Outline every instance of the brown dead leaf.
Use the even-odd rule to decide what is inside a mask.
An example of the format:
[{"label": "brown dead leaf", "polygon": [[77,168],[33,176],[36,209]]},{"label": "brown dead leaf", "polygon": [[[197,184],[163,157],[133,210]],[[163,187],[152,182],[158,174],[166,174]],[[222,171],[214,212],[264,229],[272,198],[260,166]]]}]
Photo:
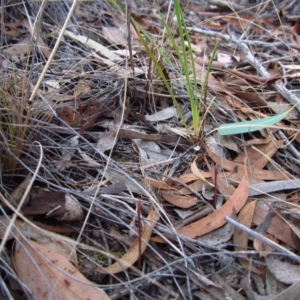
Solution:
[{"label": "brown dead leaf", "polygon": [[14,263],[18,277],[30,289],[36,299],[42,300],[61,299],[98,299],[100,300],[109,299],[105,292],[95,286],[82,275],[65,257],[50,249],[33,241],[23,239],[22,243],[18,242],[16,243],[14,253]]},{"label": "brown dead leaf", "polygon": [[[263,170],[258,168],[252,167],[251,168],[247,167],[247,172],[258,179],[267,180],[283,180],[292,178],[292,177],[288,172],[282,171],[283,172],[275,171]],[[210,157],[217,165],[222,166],[225,170],[230,171],[234,171],[237,169],[238,172],[243,172],[244,168],[242,164],[239,162],[227,160],[217,155],[207,148],[206,149]],[[262,154],[260,154],[261,158]]]},{"label": "brown dead leaf", "polygon": [[[293,177],[291,174],[286,171],[282,171],[262,170],[257,169],[247,168],[247,173],[249,170],[249,174],[251,171],[252,176],[257,179],[268,180],[281,180],[292,179]],[[238,166],[238,172],[241,172],[242,170],[242,166]]]},{"label": "brown dead leaf", "polygon": [[[273,235],[278,239],[284,242],[295,249],[297,249],[297,245],[295,243],[294,238],[293,240],[292,230],[285,221],[277,216],[275,216],[272,220],[270,225],[267,230],[267,232]],[[253,218],[253,223],[256,225],[260,225],[264,220],[268,213],[268,210],[258,202],[256,206]]]},{"label": "brown dead leaf", "polygon": [[[237,170],[239,171],[237,172],[223,172],[220,174],[222,178],[223,177],[229,182],[235,186],[242,180],[243,176],[242,172],[239,172],[243,169],[242,168]],[[255,184],[261,183],[264,182],[263,180],[255,177],[251,175],[248,175],[249,182],[251,186]]]},{"label": "brown dead leaf", "polygon": [[198,200],[196,197],[181,196],[167,192],[162,192],[161,194],[164,199],[175,206],[183,208],[189,208],[197,204]]},{"label": "brown dead leaf", "polygon": [[[263,96],[257,93],[254,93],[252,90],[251,92],[238,90],[239,89],[235,89],[234,92],[234,94],[244,101],[246,103],[252,107],[263,107],[267,106],[267,103]],[[240,103],[240,108],[242,109],[245,107],[241,104]]]},{"label": "brown dead leaf", "polygon": [[[299,252],[300,246],[300,232],[299,227],[289,221],[285,218],[280,215],[278,215],[278,219],[279,218],[284,222],[285,222],[287,226],[291,229],[291,234],[296,247],[294,248],[297,249]],[[299,209],[298,207],[294,207],[288,210],[282,211],[282,213],[286,214],[287,212],[292,213],[298,214],[299,213]]]},{"label": "brown dead leaf", "polygon": [[[255,209],[256,203],[256,201],[253,201],[249,203],[240,211],[240,213],[238,217],[238,222],[248,227],[249,228],[251,228],[252,221]],[[237,229],[235,229],[233,237],[233,239],[236,251],[247,250],[248,240],[248,236],[250,235],[244,231]]]},{"label": "brown dead leaf", "polygon": [[19,30],[22,25],[20,23],[16,22],[7,22],[5,23],[4,24],[4,33],[7,35],[16,37],[20,35],[20,30]]},{"label": "brown dead leaf", "polygon": [[244,205],[247,200],[249,191],[249,183],[247,174],[245,174],[240,184],[228,201],[219,209],[208,216],[204,218],[186,226],[179,229],[177,233],[188,237],[193,238],[203,235],[212,231],[215,229],[220,227],[226,223],[225,216],[231,216],[234,210],[237,214]]},{"label": "brown dead leaf", "polygon": [[[16,220],[15,227],[12,231],[13,235],[12,233],[7,240],[13,239],[17,235],[21,233],[24,236],[29,239],[33,239],[39,243],[39,244],[44,245],[58,253],[63,256],[64,256],[76,266],[78,265],[77,254],[76,252],[72,251],[74,241],[70,239],[68,241],[61,235],[51,232],[49,226],[46,231],[39,227],[29,223],[24,223],[26,222],[20,220]],[[0,216],[0,239],[3,239],[4,236],[10,221],[8,217]],[[42,226],[46,226],[43,223]]]},{"label": "brown dead leaf", "polygon": [[171,180],[167,181],[158,181],[154,179],[148,177],[147,179],[143,179],[142,182],[146,183],[161,190],[170,190],[175,184]]},{"label": "brown dead leaf", "polygon": [[233,195],[235,191],[235,187],[227,181],[224,177],[223,178],[219,172],[216,179],[215,185],[217,185],[217,188],[220,193],[221,194],[223,195],[225,199],[229,199],[231,195]]},{"label": "brown dead leaf", "polygon": [[185,195],[189,194],[193,194],[193,192],[198,192],[202,190],[203,188],[208,189],[209,189],[213,188],[204,182],[200,180],[197,180],[192,183],[188,185],[188,189],[187,187],[181,188],[183,189],[178,190],[178,194]]},{"label": "brown dead leaf", "polygon": [[77,199],[73,196],[59,191],[53,191],[42,188],[35,187],[31,189],[30,195],[30,199],[27,205],[21,208],[24,215],[47,215],[47,217],[55,218],[59,220],[70,221],[77,221],[82,219],[83,215],[83,211],[81,206]]},{"label": "brown dead leaf", "polygon": [[75,110],[70,107],[66,107],[62,108],[60,115],[60,118],[67,123],[72,127],[81,127],[85,130],[93,126],[95,120],[99,114],[101,109],[102,105],[101,103],[89,103],[86,108],[82,109],[83,111],[81,115],[80,110]]},{"label": "brown dead leaf", "polygon": [[[272,247],[269,246],[264,243],[259,239],[255,238],[253,241],[253,245],[256,251],[259,253],[260,257],[265,257],[269,254],[273,252],[273,251]],[[277,243],[278,242],[273,236],[269,234],[265,234],[264,236],[270,240]]]},{"label": "brown dead leaf", "polygon": [[[192,181],[198,180],[199,178],[198,176],[193,173],[189,173],[181,175],[178,179],[179,181],[184,183],[188,183]],[[201,172],[201,176],[205,178],[206,180],[206,178],[210,178],[211,177],[211,173],[209,172]]]},{"label": "brown dead leaf", "polygon": [[245,141],[239,144],[240,147],[245,147],[259,145],[264,144],[268,144],[271,140],[270,136],[269,138],[258,138],[247,141]]},{"label": "brown dead leaf", "polygon": [[[240,163],[241,164],[244,160],[246,156],[249,161],[248,160],[248,165],[252,168],[260,169],[264,168],[266,164],[270,161],[270,159],[274,154],[280,147],[284,142],[284,140],[279,140],[275,141],[270,141],[269,143],[265,144],[258,145],[254,147],[247,149],[247,153],[244,152],[237,156],[234,162]],[[264,155],[261,154],[263,153]]]},{"label": "brown dead leaf", "polygon": [[[103,274],[115,274],[121,272],[125,270],[131,266],[138,260],[139,256],[139,239],[137,238],[132,244],[126,253],[117,261],[111,265],[105,268],[98,268],[97,271]],[[159,215],[158,211],[154,208],[152,208],[147,218],[147,223],[145,223],[141,236],[142,243],[141,248],[141,255],[146,249],[152,233],[153,228],[159,219]]]},{"label": "brown dead leaf", "polygon": [[[256,201],[253,201],[249,203],[240,211],[240,213],[238,217],[238,222],[245,226],[249,228],[251,228],[252,221],[256,205]],[[233,239],[235,247],[235,251],[244,251],[248,249],[248,233],[245,232],[236,228],[233,235]],[[250,269],[253,272],[257,274],[261,274],[265,269],[265,267],[260,267],[258,268],[249,263],[249,261],[241,258],[240,257],[239,261],[243,267],[244,266],[246,270]],[[240,254],[240,255],[246,257],[244,258],[248,258],[248,254]]]}]

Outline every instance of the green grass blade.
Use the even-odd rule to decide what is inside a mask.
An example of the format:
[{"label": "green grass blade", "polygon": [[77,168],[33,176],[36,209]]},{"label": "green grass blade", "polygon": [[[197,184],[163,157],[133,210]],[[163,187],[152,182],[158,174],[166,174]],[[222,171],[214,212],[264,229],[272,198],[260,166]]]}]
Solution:
[{"label": "green grass blade", "polygon": [[[145,36],[153,42],[151,38],[137,22],[136,23],[134,19],[131,19],[131,20],[135,27],[136,27],[138,36],[150,58],[151,58],[154,65],[162,79],[171,97],[179,115],[188,133],[188,130],[187,125],[180,106],[174,94],[169,82],[164,74],[164,73],[161,66],[158,61],[156,56],[155,55],[151,50],[148,43],[150,43],[144,37]],[[141,35],[142,32],[144,36]]]}]

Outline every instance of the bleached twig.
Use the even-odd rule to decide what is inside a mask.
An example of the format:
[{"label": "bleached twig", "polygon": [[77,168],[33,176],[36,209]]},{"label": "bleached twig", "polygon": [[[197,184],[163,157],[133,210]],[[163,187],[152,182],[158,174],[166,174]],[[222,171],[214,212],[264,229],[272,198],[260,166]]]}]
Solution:
[{"label": "bleached twig", "polygon": [[[188,30],[203,34],[204,35],[217,37],[234,44],[238,48],[242,51],[245,56],[245,60],[254,68],[257,70],[260,75],[267,78],[271,78],[272,76],[260,62],[254,57],[249,48],[246,42],[240,40],[236,38],[232,35],[224,34],[210,30],[203,29],[199,28],[193,28],[189,27]],[[293,105],[297,104],[296,108],[300,113],[300,98],[295,95],[288,90],[280,81],[276,81],[273,86],[280,95]]]}]

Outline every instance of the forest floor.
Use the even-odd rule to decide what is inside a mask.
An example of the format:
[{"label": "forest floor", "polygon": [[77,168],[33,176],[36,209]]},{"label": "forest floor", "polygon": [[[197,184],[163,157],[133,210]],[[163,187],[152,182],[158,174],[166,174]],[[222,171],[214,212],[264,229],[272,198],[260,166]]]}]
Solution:
[{"label": "forest floor", "polygon": [[297,299],[300,291],[300,207],[300,139],[299,128],[300,94],[300,12],[296,1],[226,1],[218,0],[200,1],[77,1],[67,1],[3,2],[1,11],[0,128],[0,239],[1,270],[0,298],[9,299]]}]

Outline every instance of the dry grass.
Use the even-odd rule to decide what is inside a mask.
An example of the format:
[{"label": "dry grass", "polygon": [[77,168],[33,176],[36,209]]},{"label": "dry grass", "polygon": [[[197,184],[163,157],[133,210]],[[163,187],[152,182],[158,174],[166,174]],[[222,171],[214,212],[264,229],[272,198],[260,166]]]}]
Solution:
[{"label": "dry grass", "polygon": [[[272,158],[281,167],[280,172],[289,179],[299,177],[298,136],[285,130],[280,133],[268,131],[248,134],[223,141],[205,135],[222,124],[252,118],[254,114],[277,112],[273,103],[286,103],[284,111],[299,99],[299,82],[295,74],[299,64],[299,46],[296,42],[295,34],[289,30],[295,21],[288,19],[284,9],[284,17],[279,18],[272,1],[250,6],[248,18],[237,12],[241,7],[213,9],[201,1],[190,2],[180,1],[184,12],[198,69],[198,82],[192,84],[200,90],[211,53],[217,41],[220,45],[219,55],[226,53],[232,59],[224,65],[220,57],[214,61],[200,111],[202,116],[199,137],[190,138],[187,133],[195,132],[185,78],[169,35],[165,35],[161,18],[155,9],[159,6],[162,17],[169,16],[170,32],[174,33],[174,41],[179,43],[176,26],[168,4],[153,5],[147,1],[132,3],[121,13],[108,1],[81,1],[74,7],[68,2],[52,1],[41,6],[38,2],[2,4],[1,22],[0,135],[1,258],[1,272],[0,295],[8,299],[33,299],[31,292],[18,276],[12,262],[15,258],[12,236],[25,250],[23,235],[41,243],[41,236],[55,240],[48,233],[58,230],[63,240],[70,246],[68,255],[82,273],[96,286],[102,287],[112,299],[202,299],[206,297],[219,298],[230,295],[232,299],[244,299],[249,296],[244,279],[252,265],[258,268],[265,263],[251,240],[244,252],[248,252],[248,257],[234,250],[231,226],[224,228],[231,233],[217,233],[217,237],[207,235],[201,239],[177,235],[176,230],[211,213],[223,198],[225,186],[211,190],[205,185],[198,189],[189,182],[180,181],[180,176],[191,171],[193,163],[203,172],[215,174],[215,178],[204,179],[212,185],[218,174],[235,189],[242,179],[231,174],[238,174],[237,167],[228,173],[226,167],[214,165],[203,145],[222,153],[222,158],[232,161],[242,152],[252,155],[246,145],[248,140],[263,144],[269,137],[274,143],[290,135],[292,141],[268,156],[263,170],[272,170]],[[148,48],[154,53],[150,57],[132,26],[130,44],[114,43],[113,38],[118,38],[130,28],[125,15],[130,11],[133,19],[153,38]],[[139,251],[135,264],[116,274],[105,274],[103,269],[130,251],[136,239]],[[160,194],[164,182],[175,194],[182,189],[188,198],[195,197],[197,203],[190,208],[178,209]],[[145,117],[174,105],[168,89],[172,91],[181,112],[162,120],[154,121]],[[66,218],[65,194],[76,198],[82,211],[76,218]],[[165,243],[149,242],[141,260],[142,230],[153,227],[150,235],[160,238]],[[297,114],[279,125],[298,128]],[[261,82],[271,71],[280,74],[280,80]],[[149,216],[154,210],[161,218],[156,224]],[[92,41],[105,47],[96,54]],[[123,57],[118,51],[128,47],[131,53]],[[32,234],[39,226],[46,229],[39,236]],[[268,22],[260,22],[264,14],[273,18]],[[244,265],[238,261],[242,257],[252,264]],[[76,250],[78,259],[74,259],[71,249]],[[238,75],[230,73],[232,69],[241,71]],[[20,191],[20,185],[26,177],[26,184]],[[29,224],[27,230],[23,230],[21,224]],[[114,28],[115,32],[109,34],[104,31]],[[252,173],[253,185],[258,180]],[[187,211],[191,216],[181,217]],[[219,242],[222,236],[230,237]],[[279,286],[278,293],[285,287]],[[295,73],[290,71],[293,64]],[[133,134],[138,131],[136,140]]]}]

